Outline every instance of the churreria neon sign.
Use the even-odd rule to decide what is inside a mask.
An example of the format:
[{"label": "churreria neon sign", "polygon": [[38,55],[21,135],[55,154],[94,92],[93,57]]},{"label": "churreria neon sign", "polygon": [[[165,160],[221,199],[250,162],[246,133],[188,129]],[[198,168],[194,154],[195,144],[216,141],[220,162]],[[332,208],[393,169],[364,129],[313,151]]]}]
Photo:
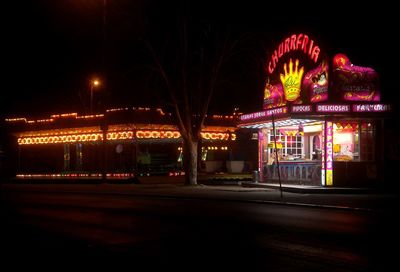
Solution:
[{"label": "churreria neon sign", "polygon": [[319,57],[320,49],[314,41],[314,40],[310,39],[308,35],[302,34],[294,34],[285,39],[279,44],[278,48],[274,51],[268,64],[268,74],[272,74],[274,71],[280,58],[287,53],[298,50],[302,51],[311,58],[311,60],[317,63]]}]

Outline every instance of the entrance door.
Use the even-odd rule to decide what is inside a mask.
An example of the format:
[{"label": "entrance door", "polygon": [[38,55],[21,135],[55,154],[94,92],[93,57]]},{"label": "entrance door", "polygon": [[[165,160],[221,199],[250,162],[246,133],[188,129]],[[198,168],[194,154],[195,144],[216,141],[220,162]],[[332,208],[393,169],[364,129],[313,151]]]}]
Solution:
[{"label": "entrance door", "polygon": [[321,141],[319,133],[314,135],[310,135],[310,158],[312,159],[316,159],[317,153],[320,149],[321,151]]}]

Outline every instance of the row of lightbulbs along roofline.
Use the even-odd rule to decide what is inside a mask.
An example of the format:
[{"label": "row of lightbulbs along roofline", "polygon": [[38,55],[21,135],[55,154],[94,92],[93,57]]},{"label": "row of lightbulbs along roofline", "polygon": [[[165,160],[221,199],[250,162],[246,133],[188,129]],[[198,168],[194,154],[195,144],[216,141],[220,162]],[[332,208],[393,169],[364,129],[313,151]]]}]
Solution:
[{"label": "row of lightbulbs along roofline", "polygon": [[[205,146],[201,147],[202,151],[211,150],[220,150],[224,151],[228,150],[228,147],[226,146],[206,146],[204,147]],[[180,151],[183,151],[183,148],[182,147],[178,147],[179,152]]]},{"label": "row of lightbulbs along roofline", "polygon": [[[90,142],[103,141],[103,133],[87,133],[85,134],[55,135],[41,135],[25,137],[19,137],[17,141],[19,145],[42,144],[69,143]],[[134,139],[134,136],[139,139],[178,139],[182,137],[178,131],[151,131],[139,130],[135,132],[131,131],[107,132],[107,140],[130,140]],[[206,140],[236,140],[236,133],[218,132],[201,132],[202,138]]]}]

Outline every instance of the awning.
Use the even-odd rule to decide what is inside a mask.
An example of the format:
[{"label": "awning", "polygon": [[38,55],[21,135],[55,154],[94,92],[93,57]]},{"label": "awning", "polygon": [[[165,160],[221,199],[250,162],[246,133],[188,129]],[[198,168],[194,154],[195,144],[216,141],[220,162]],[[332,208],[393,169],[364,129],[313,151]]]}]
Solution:
[{"label": "awning", "polygon": [[[321,120],[311,119],[297,119],[287,118],[285,119],[277,120],[275,121],[275,125],[276,127],[289,126],[302,124],[306,124],[311,123],[318,122]],[[269,121],[265,122],[251,124],[247,124],[239,125],[240,127],[245,128],[271,128],[272,126],[272,121]]]}]

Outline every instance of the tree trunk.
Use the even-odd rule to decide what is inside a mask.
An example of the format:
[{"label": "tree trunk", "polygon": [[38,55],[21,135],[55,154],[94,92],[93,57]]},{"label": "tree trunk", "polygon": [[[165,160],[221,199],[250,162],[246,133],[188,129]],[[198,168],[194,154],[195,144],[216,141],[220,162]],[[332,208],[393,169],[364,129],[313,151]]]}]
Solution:
[{"label": "tree trunk", "polygon": [[191,185],[189,186],[197,185],[197,159],[198,149],[197,151],[198,142],[190,139],[186,140],[184,140],[184,151],[185,179],[185,185]]},{"label": "tree trunk", "polygon": [[198,143],[197,144],[197,169],[198,173],[202,171],[202,148],[203,144],[202,139],[200,136]]}]

